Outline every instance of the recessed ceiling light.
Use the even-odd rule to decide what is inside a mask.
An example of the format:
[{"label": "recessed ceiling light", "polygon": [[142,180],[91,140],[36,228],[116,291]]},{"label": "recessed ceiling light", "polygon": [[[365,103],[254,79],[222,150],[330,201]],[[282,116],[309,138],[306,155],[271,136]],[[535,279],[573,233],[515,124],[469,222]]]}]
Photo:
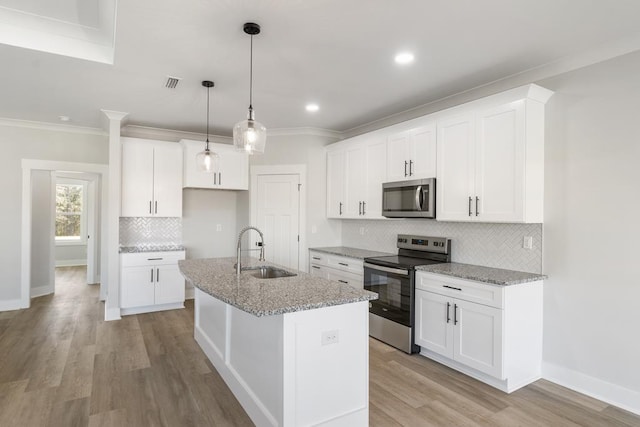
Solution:
[{"label": "recessed ceiling light", "polygon": [[60,117],[59,115],[59,120],[63,122],[67,122],[70,121],[70,117],[69,116],[61,115]]},{"label": "recessed ceiling light", "polygon": [[319,106],[317,104],[313,104],[307,104],[306,107],[305,107],[308,112],[316,112],[319,110]]},{"label": "recessed ceiling light", "polygon": [[414,60],[414,56],[412,53],[408,52],[402,52],[398,54],[397,54],[394,59],[397,64],[405,65],[406,64],[412,63]]}]

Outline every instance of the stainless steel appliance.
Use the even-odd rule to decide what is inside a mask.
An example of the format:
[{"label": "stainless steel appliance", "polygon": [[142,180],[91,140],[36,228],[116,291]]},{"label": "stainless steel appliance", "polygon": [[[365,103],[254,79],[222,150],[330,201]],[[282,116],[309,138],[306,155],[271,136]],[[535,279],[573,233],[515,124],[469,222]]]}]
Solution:
[{"label": "stainless steel appliance", "polygon": [[384,183],[382,190],[382,215],[391,218],[435,218],[435,178],[424,179]]},{"label": "stainless steel appliance", "polygon": [[398,255],[394,256],[364,258],[364,286],[366,290],[376,292],[380,299],[370,302],[369,317],[369,331],[371,336],[408,353],[414,353],[419,351],[419,347],[414,342],[415,269],[417,266],[451,262],[451,240],[446,238],[409,235],[398,235],[397,239]]}]

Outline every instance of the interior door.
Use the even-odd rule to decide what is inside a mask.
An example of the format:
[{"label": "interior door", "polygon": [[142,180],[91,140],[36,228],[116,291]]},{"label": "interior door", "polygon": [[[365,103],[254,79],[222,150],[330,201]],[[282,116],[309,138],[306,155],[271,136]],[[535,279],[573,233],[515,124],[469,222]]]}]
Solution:
[{"label": "interior door", "polygon": [[[257,202],[256,211],[256,225],[264,233],[265,257],[268,261],[290,268],[299,269],[299,209],[300,205],[299,192],[300,176],[296,174],[266,174],[257,176],[256,198]],[[255,238],[256,234],[252,232],[252,237],[249,249],[258,249],[258,243],[259,239]]]}]

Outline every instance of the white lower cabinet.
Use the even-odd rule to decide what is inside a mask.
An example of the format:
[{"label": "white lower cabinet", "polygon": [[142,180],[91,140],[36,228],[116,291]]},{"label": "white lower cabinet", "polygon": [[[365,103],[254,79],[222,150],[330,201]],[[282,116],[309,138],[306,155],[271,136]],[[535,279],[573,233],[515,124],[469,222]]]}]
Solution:
[{"label": "white lower cabinet", "polygon": [[312,251],[310,251],[309,262],[309,271],[312,276],[319,277],[349,285],[357,289],[364,289],[364,278],[363,261],[359,259],[335,255]]},{"label": "white lower cabinet", "polygon": [[416,276],[416,298],[415,341],[421,348],[421,354],[467,374],[509,393],[540,378],[541,374],[542,342],[542,281],[506,286],[493,285],[429,273],[418,272]]},{"label": "white lower cabinet", "polygon": [[180,308],[184,308],[185,292],[185,281],[178,268],[178,260],[185,259],[185,251],[172,251],[170,252],[157,252],[121,254],[121,273],[120,277],[121,295],[121,310],[123,315],[157,311]]}]

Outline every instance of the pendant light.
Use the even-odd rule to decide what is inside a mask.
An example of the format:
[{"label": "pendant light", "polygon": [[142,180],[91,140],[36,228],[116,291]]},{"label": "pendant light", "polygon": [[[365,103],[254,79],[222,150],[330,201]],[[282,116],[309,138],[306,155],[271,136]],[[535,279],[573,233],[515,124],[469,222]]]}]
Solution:
[{"label": "pendant light", "polygon": [[245,33],[251,36],[250,65],[250,94],[248,114],[247,120],[243,120],[234,126],[233,133],[234,144],[236,148],[250,154],[260,154],[264,153],[266,141],[266,128],[260,123],[255,120],[252,104],[252,88],[253,80],[252,76],[253,68],[253,36],[260,33],[260,26],[255,23],[245,23],[243,28]]},{"label": "pendant light", "polygon": [[207,87],[207,112],[206,129],[207,135],[206,139],[205,150],[196,155],[196,163],[199,170],[209,173],[215,173],[218,168],[219,155],[216,153],[209,150],[209,130],[210,88],[214,86],[214,82],[206,80],[202,82],[202,86]]}]

